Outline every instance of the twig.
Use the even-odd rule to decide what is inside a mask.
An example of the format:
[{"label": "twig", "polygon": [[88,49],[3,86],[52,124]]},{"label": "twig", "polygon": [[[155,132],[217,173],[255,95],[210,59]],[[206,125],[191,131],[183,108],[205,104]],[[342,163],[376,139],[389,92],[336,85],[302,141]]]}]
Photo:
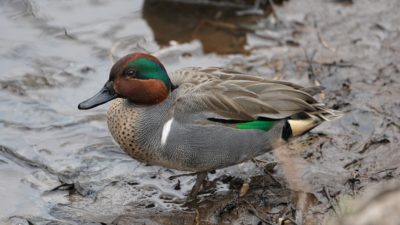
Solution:
[{"label": "twig", "polygon": [[190,173],[175,175],[171,176],[167,179],[171,180],[175,179],[179,177],[188,176],[193,176],[199,174],[195,172],[194,173]]},{"label": "twig", "polygon": [[265,219],[259,215],[259,214],[256,208],[250,203],[246,200],[242,200],[249,206],[250,206],[251,209],[247,209],[249,213],[253,214],[255,216],[259,219],[264,223],[265,223],[269,225],[273,225],[274,224],[270,222]]},{"label": "twig", "polygon": [[363,154],[364,153],[372,146],[378,144],[387,144],[391,142],[386,138],[385,137],[381,139],[372,138],[374,139],[371,138],[364,144],[360,151],[358,151],[359,154]]},{"label": "twig", "polygon": [[[306,58],[306,60],[308,64],[309,77],[310,79],[316,86],[320,86],[320,82],[316,79],[316,75],[313,66],[313,60],[315,56],[317,51],[315,49],[312,53],[311,57],[309,57],[305,48],[303,48],[304,53]],[[323,100],[325,98],[325,94],[324,91],[321,91],[320,95]]]},{"label": "twig", "polygon": [[253,31],[252,32],[251,34],[255,36],[269,41],[273,41],[278,43],[278,44],[282,45],[282,42],[280,37],[274,37],[270,35],[266,34],[260,34]]},{"label": "twig", "polygon": [[74,189],[75,188],[73,183],[71,184],[67,183],[63,183],[59,185],[48,191],[49,192],[53,192],[61,190],[63,191],[66,190],[70,191]]},{"label": "twig", "polygon": [[[281,186],[279,187],[283,187],[282,183],[278,180],[269,172],[267,168],[264,167],[264,170],[263,170],[265,174],[266,174],[275,182]],[[258,162],[265,163],[269,163],[268,161],[254,158],[253,157],[252,162],[258,167],[259,167]]]},{"label": "twig", "polygon": [[355,66],[353,63],[349,62],[347,62],[341,59],[341,60],[338,61],[340,62],[336,62],[336,61],[328,63],[329,62],[321,63],[321,65],[328,66],[334,66],[344,68],[356,67]]},{"label": "twig", "polygon": [[239,197],[243,197],[249,190],[249,183],[245,182],[242,184],[242,188],[241,186],[239,193]]},{"label": "twig", "polygon": [[290,221],[295,225],[297,225],[297,224],[293,219],[289,217],[285,217],[284,219],[286,219]]},{"label": "twig", "polygon": [[279,187],[284,187],[281,182],[276,179],[270,172],[264,169],[264,173],[265,173],[271,177],[271,179],[272,179],[277,183],[281,186]]},{"label": "twig", "polygon": [[281,21],[276,12],[274,4],[272,0],[268,0],[269,6],[270,4],[271,10],[273,15],[277,21]]},{"label": "twig", "polygon": [[363,158],[357,158],[359,159],[354,159],[348,163],[343,166],[344,169],[346,169],[350,167],[352,165],[360,162]]},{"label": "twig", "polygon": [[75,40],[76,40],[76,38],[68,33],[67,29],[65,27],[64,30],[64,35],[70,39]]},{"label": "twig", "polygon": [[379,114],[381,114],[388,117],[392,117],[392,115],[388,113],[383,110],[381,110],[371,104],[367,103],[366,106],[370,107],[373,111]]},{"label": "twig", "polygon": [[195,218],[195,223],[196,225],[200,225],[200,214],[198,209],[196,209],[195,212],[196,213]]},{"label": "twig", "polygon": [[333,52],[336,52],[336,49],[329,46],[325,40],[323,38],[320,31],[318,30],[317,29],[317,33],[319,41],[321,42],[324,47]]},{"label": "twig", "polygon": [[303,48],[304,53],[306,58],[306,60],[308,64],[308,68],[310,79],[314,82],[316,78],[316,75],[314,71],[312,63],[316,53],[316,50],[313,51],[311,55],[311,56],[310,58],[305,48]]},{"label": "twig", "polygon": [[291,217],[288,217],[289,212],[290,214],[290,210],[295,210],[297,209],[293,208],[293,206],[289,206],[286,208],[291,208],[287,211],[281,216],[279,225],[281,225],[287,220],[289,220],[292,224],[297,225],[296,221],[295,220],[290,218]]},{"label": "twig", "polygon": [[283,225],[288,219],[292,224],[297,225],[297,223],[292,219],[288,217],[283,217],[285,218],[279,218],[279,225]]},{"label": "twig", "polygon": [[375,175],[383,172],[393,171],[397,170],[398,167],[391,167],[393,168],[388,168],[378,171],[374,173]]},{"label": "twig", "polygon": [[[325,99],[325,93],[322,89],[320,93],[321,99]],[[316,86],[321,86],[320,82],[316,79],[315,78],[314,83]],[[326,120],[329,121],[329,119]]]},{"label": "twig", "polygon": [[257,166],[258,166],[257,163],[265,163],[266,164],[271,163],[267,160],[260,159],[254,158],[250,160],[256,165]]},{"label": "twig", "polygon": [[332,199],[329,192],[328,188],[325,186],[324,185],[323,189],[325,193],[326,197],[327,195],[328,200],[334,211],[337,217],[338,216],[339,218],[340,214],[340,212],[339,214],[337,206],[336,204]]}]

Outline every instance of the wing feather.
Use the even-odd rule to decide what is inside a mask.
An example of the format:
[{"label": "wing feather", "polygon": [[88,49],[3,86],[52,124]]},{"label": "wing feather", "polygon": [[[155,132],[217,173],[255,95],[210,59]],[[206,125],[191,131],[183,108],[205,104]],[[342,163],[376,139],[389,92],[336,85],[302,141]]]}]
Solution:
[{"label": "wing feather", "polygon": [[284,81],[278,81],[265,79],[261,77],[242,74],[217,68],[186,68],[171,74],[171,79],[177,87],[177,99],[172,109],[175,118],[185,118],[185,115],[199,113],[217,115],[227,119],[240,120],[253,120],[259,117],[264,117],[276,119],[285,118],[300,112],[314,112],[320,109],[315,106],[320,105],[306,90],[318,90],[318,88],[307,88]]}]

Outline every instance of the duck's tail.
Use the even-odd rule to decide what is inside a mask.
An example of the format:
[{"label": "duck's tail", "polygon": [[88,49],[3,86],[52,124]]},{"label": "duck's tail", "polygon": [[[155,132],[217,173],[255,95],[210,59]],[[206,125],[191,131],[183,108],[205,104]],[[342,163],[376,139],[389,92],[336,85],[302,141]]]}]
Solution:
[{"label": "duck's tail", "polygon": [[287,120],[282,133],[282,138],[287,141],[289,138],[299,136],[309,131],[325,121],[329,121],[340,118],[343,114],[342,112],[335,110],[327,108],[323,104],[319,105],[314,105],[317,111],[309,112],[305,112],[299,113],[293,116]]},{"label": "duck's tail", "polygon": [[312,105],[317,109],[315,112],[312,112],[308,113],[318,117],[324,121],[329,121],[337,119],[343,116],[344,114],[343,112],[336,110],[328,108],[325,105],[321,104],[314,104],[316,105]]}]

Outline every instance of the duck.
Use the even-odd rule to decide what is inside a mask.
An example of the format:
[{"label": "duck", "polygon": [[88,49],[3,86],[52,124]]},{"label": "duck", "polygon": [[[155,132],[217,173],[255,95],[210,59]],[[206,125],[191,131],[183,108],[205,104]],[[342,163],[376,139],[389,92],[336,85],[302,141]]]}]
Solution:
[{"label": "duck", "polygon": [[196,197],[208,172],[244,162],[270,151],[309,131],[324,122],[340,117],[341,113],[327,107],[313,97],[322,91],[321,86],[305,87],[287,81],[275,80],[218,67],[187,67],[168,73],[160,60],[149,54],[139,52],[126,55],[118,60],[112,67],[107,81],[98,93],[78,105],[78,109],[87,110],[111,101],[107,114],[107,123],[111,134],[122,150],[138,161],[173,169],[191,172],[197,175],[196,181],[188,196],[191,200]]}]

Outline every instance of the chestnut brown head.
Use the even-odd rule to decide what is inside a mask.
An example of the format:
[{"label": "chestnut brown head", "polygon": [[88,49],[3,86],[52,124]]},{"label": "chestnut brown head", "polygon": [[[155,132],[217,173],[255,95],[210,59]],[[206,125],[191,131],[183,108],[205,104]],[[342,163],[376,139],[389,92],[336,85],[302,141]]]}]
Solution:
[{"label": "chestnut brown head", "polygon": [[141,104],[148,105],[160,103],[167,98],[173,86],[164,67],[158,59],[150,55],[142,53],[134,53],[126,56],[117,61],[112,68],[110,74],[109,79],[99,93],[87,100],[79,104],[78,108],[83,110],[90,109],[116,98],[124,98],[136,104]]}]

